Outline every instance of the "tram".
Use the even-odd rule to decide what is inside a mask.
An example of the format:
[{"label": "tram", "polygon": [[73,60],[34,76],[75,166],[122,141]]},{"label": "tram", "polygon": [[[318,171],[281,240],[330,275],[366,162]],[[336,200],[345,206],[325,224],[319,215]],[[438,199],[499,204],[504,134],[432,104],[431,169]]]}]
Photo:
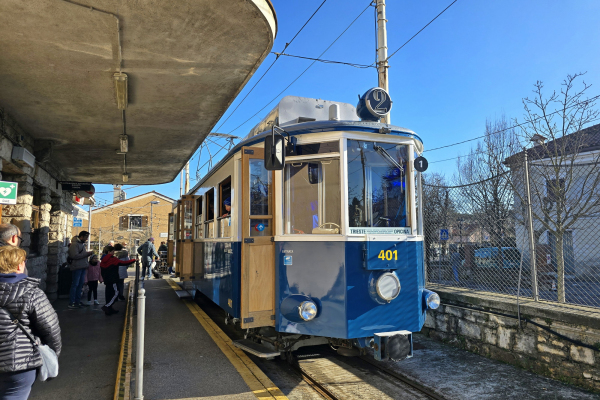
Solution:
[{"label": "tram", "polygon": [[310,345],[329,344],[343,354],[363,354],[372,347],[376,359],[400,360],[412,356],[412,333],[420,331],[424,323],[427,309],[439,307],[439,296],[425,288],[422,223],[418,218],[417,173],[414,167],[415,156],[424,151],[420,137],[410,130],[378,121],[392,109],[390,97],[382,88],[372,88],[361,97],[358,105],[288,95],[237,145],[185,195],[178,201],[170,217],[169,260],[175,260],[176,272],[189,292],[202,294],[227,312],[227,322],[237,323],[245,332],[245,338],[235,344],[256,355],[270,357]]}]

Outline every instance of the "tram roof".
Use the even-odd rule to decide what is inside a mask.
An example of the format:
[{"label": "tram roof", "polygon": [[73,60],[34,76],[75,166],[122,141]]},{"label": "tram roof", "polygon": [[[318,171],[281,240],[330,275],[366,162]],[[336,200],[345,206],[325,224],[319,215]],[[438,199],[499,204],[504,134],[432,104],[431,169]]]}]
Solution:
[{"label": "tram roof", "polygon": [[[340,131],[354,132],[376,133],[407,137],[415,140],[415,142],[421,144],[419,151],[422,151],[423,140],[414,131],[398,126],[369,121],[313,121],[284,126],[282,126],[286,132],[293,136],[312,133]],[[201,187],[208,179],[243,147],[263,142],[266,136],[271,135],[271,131],[269,130],[243,140],[235,146],[192,188],[187,194],[193,193]]]}]

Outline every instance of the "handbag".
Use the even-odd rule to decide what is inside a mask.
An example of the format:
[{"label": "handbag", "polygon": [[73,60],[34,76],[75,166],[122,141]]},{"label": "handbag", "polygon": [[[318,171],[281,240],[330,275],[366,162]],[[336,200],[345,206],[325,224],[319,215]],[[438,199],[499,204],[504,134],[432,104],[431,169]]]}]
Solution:
[{"label": "handbag", "polygon": [[52,349],[47,345],[42,344],[32,335],[28,332],[18,319],[14,317],[11,313],[6,310],[10,315],[12,319],[12,323],[18,326],[29,339],[42,358],[43,364],[37,368],[37,376],[38,380],[43,381],[54,378],[58,375],[59,370],[58,357],[53,349]]}]

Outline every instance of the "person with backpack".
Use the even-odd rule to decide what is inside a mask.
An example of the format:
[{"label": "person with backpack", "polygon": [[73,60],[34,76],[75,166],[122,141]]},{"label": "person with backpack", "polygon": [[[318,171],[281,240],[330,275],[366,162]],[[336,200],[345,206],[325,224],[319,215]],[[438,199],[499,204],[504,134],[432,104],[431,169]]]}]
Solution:
[{"label": "person with backpack", "polygon": [[42,357],[38,347],[32,343],[32,339],[40,342],[54,351],[58,357],[62,349],[61,332],[57,315],[45,294],[39,287],[39,279],[28,277],[24,273],[26,261],[26,252],[19,248],[11,246],[2,246],[0,250],[0,399],[23,400],[27,399],[36,378],[36,369],[43,365]]},{"label": "person with backpack", "polygon": [[135,262],[135,258],[124,262],[113,255],[115,250],[113,246],[108,246],[108,253],[101,259],[101,274],[106,286],[105,293],[106,304],[102,308],[106,315],[109,316],[119,312],[112,307],[119,294],[118,288],[119,274],[119,265],[129,265]]},{"label": "person with backpack", "polygon": [[88,305],[81,302],[82,287],[85,281],[86,273],[88,266],[88,258],[94,253],[91,251],[86,251],[86,246],[85,244],[89,238],[90,233],[86,231],[81,231],[78,236],[73,237],[68,250],[68,259],[69,265],[72,275],[72,279],[70,291],[70,301],[68,307],[72,309]]},{"label": "person with backpack", "polygon": [[[119,279],[117,283],[117,287],[119,292],[118,300],[123,301],[125,300],[124,293],[124,281],[128,276],[128,271],[129,265],[119,265]],[[130,261],[129,253],[123,246],[122,244],[117,244],[114,246],[115,252],[115,257],[122,261]]]},{"label": "person with backpack", "polygon": [[160,260],[160,257],[155,248],[154,243],[154,238],[150,237],[147,242],[146,242],[137,249],[138,254],[142,256],[142,279],[147,273],[148,280],[153,272],[151,270],[152,258],[156,256],[156,260]]}]

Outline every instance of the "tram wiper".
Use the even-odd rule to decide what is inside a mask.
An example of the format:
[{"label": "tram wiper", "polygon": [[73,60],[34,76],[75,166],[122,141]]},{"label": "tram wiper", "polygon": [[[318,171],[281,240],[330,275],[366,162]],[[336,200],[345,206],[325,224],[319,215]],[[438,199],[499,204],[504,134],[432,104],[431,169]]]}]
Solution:
[{"label": "tram wiper", "polygon": [[399,169],[400,173],[404,173],[404,169],[383,147],[379,146],[375,143],[374,142],[373,149],[381,155],[385,160],[389,162],[394,166]]}]

